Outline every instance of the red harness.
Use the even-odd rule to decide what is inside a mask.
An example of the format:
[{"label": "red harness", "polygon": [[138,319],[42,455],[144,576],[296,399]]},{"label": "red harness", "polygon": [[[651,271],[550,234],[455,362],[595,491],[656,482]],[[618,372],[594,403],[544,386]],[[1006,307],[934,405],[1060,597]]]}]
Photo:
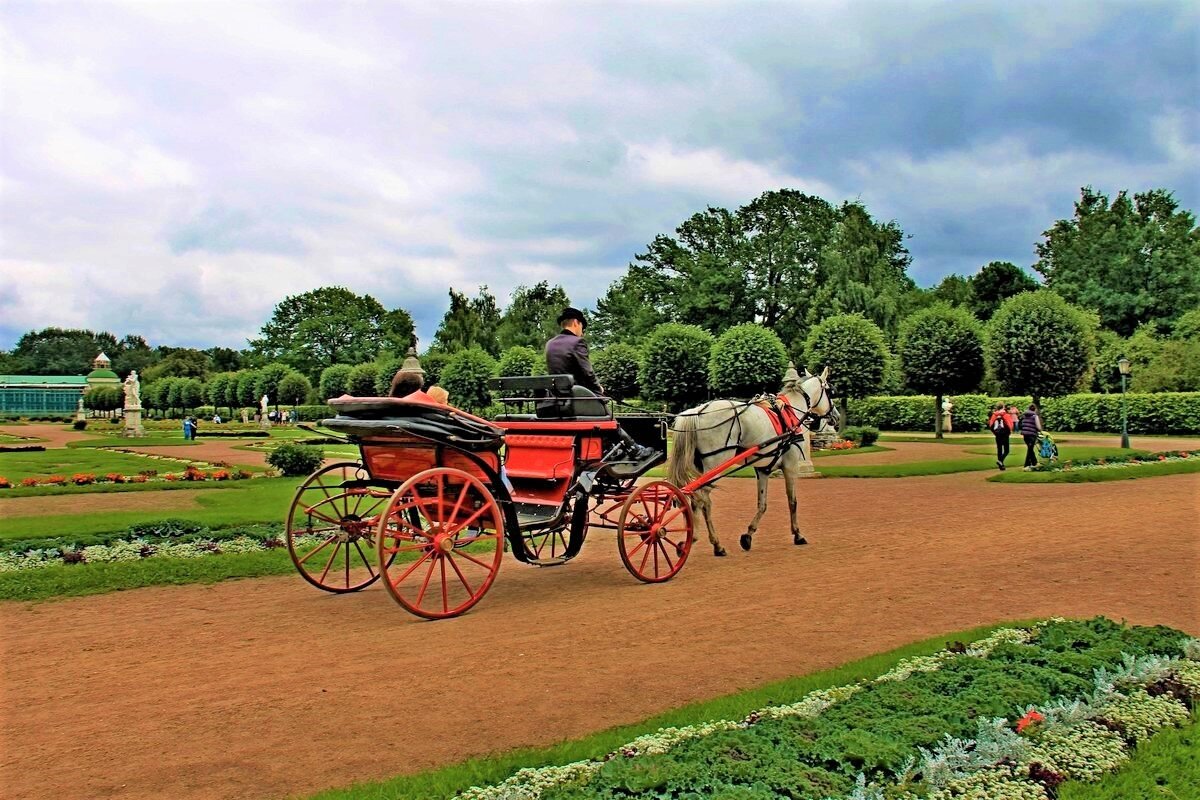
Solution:
[{"label": "red harness", "polygon": [[769,398],[761,402],[760,406],[766,411],[777,435],[781,435],[786,432],[798,432],[802,426],[802,420],[796,410],[782,393],[781,394],[773,398]]}]

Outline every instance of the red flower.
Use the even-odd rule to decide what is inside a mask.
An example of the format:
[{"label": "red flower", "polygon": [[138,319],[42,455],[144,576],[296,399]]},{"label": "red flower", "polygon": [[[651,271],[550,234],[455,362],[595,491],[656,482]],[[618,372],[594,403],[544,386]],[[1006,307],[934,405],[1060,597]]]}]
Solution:
[{"label": "red flower", "polygon": [[1044,716],[1035,710],[1030,710],[1016,722],[1016,729],[1018,733],[1022,733],[1027,727],[1036,723],[1044,721]]}]

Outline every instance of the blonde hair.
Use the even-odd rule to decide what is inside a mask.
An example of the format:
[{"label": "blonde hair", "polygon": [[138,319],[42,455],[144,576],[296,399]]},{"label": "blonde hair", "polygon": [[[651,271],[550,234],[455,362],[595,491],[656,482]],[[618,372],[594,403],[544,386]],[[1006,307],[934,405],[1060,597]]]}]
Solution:
[{"label": "blonde hair", "polygon": [[435,385],[429,388],[426,393],[436,402],[440,404],[448,404],[448,391],[439,386]]}]

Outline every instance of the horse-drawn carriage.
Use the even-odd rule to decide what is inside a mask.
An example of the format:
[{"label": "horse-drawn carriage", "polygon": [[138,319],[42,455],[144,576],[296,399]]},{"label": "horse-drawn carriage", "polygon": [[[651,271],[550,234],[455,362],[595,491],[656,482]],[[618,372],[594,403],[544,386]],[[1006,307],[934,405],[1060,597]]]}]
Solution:
[{"label": "horse-drawn carriage", "polygon": [[[667,415],[613,415],[610,402],[574,385],[569,375],[500,379],[494,386],[515,396],[504,399],[509,412],[490,421],[437,402],[421,391],[402,398],[342,397],[329,401],[339,415],[322,424],[360,447],[361,461],[327,465],[308,477],[298,489],[287,522],[287,545],[299,573],[315,587],[337,593],[358,591],[381,579],[392,597],[412,614],[431,619],[458,616],[474,606],[490,588],[507,548],[518,561],[537,566],[561,565],[578,555],[591,528],[615,530],[619,555],[627,570],[640,581],[657,584],[675,577],[686,562],[693,543],[693,497],[731,470],[770,451],[786,452],[812,416],[809,405],[788,429],[752,447],[737,447],[735,455],[680,486],[661,479],[639,484],[639,478],[666,458]],[[618,425],[639,444],[653,448],[655,455],[638,461],[625,460],[618,439]]]}]

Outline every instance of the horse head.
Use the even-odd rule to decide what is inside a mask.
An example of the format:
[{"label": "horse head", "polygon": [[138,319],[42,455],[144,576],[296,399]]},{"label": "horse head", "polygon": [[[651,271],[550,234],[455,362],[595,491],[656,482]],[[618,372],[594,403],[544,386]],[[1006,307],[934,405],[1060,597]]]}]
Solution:
[{"label": "horse head", "polygon": [[827,425],[836,428],[839,423],[840,415],[834,402],[834,392],[828,381],[829,368],[827,367],[818,375],[813,375],[806,370],[800,381],[784,388],[783,394],[793,407],[807,413],[809,420],[815,420],[816,424],[809,429],[818,430]]}]

